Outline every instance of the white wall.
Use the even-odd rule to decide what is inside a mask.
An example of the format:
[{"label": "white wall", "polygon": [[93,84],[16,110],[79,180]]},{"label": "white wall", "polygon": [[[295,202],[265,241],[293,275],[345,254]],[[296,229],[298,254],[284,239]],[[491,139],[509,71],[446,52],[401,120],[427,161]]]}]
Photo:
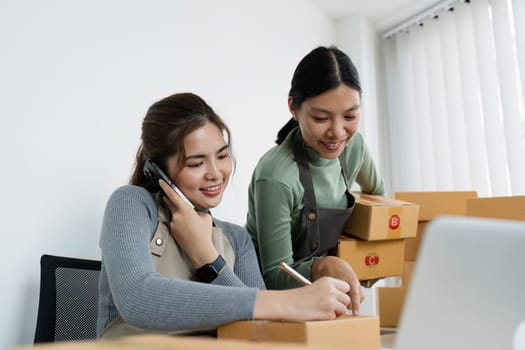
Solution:
[{"label": "white wall", "polygon": [[205,98],[228,123],[233,133],[238,169],[222,206],[214,211],[217,217],[243,224],[247,207],[246,189],[256,161],[273,143],[277,130],[289,118],[286,102],[292,72],[299,59],[314,46],[333,44],[336,36],[334,23],[315,8],[308,0],[271,0],[259,1],[227,0],[219,2],[211,0],[189,1],[175,0],[135,1],[3,0],[0,4],[0,128],[1,190],[0,211],[4,243],[0,249],[0,265],[3,287],[0,292],[0,349],[32,342],[36,320],[39,280],[39,258],[43,253],[99,259],[98,236],[105,203],[114,188],[127,182],[139,141],[141,119],[151,103],[174,92],[193,91]]}]

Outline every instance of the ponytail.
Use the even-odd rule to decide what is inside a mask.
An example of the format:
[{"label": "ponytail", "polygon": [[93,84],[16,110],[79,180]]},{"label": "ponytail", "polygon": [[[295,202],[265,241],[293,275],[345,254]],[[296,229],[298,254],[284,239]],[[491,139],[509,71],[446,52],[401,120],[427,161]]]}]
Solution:
[{"label": "ponytail", "polygon": [[297,121],[293,118],[291,118],[279,131],[277,135],[277,139],[275,140],[276,144],[280,145],[291,131],[298,126],[298,125]]}]

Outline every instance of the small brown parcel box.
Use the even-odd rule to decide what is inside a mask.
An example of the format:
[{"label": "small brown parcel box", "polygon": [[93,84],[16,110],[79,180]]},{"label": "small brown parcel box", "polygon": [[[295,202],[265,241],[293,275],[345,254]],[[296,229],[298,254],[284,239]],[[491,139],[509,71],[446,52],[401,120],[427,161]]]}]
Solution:
[{"label": "small brown parcel box", "polygon": [[261,320],[233,322],[219,327],[217,333],[219,339],[240,339],[245,340],[290,343],[298,343],[308,345],[330,346],[348,349],[380,350],[380,337],[379,320],[377,316],[345,316],[333,320],[296,322],[290,321],[267,321]]},{"label": "small brown parcel box", "polygon": [[489,218],[513,220],[520,220],[525,221],[525,196],[510,196],[506,197],[497,197],[481,198],[469,199],[467,202],[467,216],[484,217]]},{"label": "small brown parcel box", "polygon": [[380,321],[380,327],[398,327],[399,322],[403,308],[407,291],[407,288],[403,287],[378,287],[376,290],[376,298],[378,314]]},{"label": "small brown parcel box", "polygon": [[373,241],[368,241],[360,239],[348,237],[341,235],[339,241],[337,255],[351,265],[359,280],[364,280],[380,278],[392,276],[401,276],[403,271],[405,239]]},{"label": "small brown parcel box", "polygon": [[356,198],[356,203],[350,217],[346,223],[344,228],[344,232],[356,237],[368,240],[379,240],[415,237],[417,228],[418,214],[418,205],[413,203],[377,195],[368,195],[360,193],[353,193]]},{"label": "small brown parcel box", "polygon": [[476,191],[436,191],[434,192],[398,192],[394,193],[394,198],[405,201],[419,204],[419,210],[418,221],[426,221],[434,219],[436,216],[445,215],[458,215],[465,216],[467,205],[467,199],[478,197]]}]

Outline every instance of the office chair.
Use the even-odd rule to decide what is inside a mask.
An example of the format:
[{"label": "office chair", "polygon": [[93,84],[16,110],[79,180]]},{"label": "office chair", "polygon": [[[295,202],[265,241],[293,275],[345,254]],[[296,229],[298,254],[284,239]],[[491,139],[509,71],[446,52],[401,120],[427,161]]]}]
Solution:
[{"label": "office chair", "polygon": [[92,339],[96,338],[96,327],[98,311],[98,283],[101,266],[101,261],[48,255],[43,254],[40,262],[41,270],[40,293],[37,320],[34,343],[50,342],[72,340]]}]

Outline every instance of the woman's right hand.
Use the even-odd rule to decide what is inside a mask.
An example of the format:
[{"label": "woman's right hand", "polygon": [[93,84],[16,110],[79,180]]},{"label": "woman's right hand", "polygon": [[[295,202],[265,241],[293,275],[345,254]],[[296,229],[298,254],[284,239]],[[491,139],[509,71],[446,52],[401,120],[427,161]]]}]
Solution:
[{"label": "woman's right hand", "polygon": [[170,233],[175,240],[186,254],[194,267],[197,268],[205,264],[213,262],[219,255],[212,241],[212,217],[208,213],[198,212],[186,204],[180,196],[164,181],[160,179],[159,184],[166,195],[164,202],[171,212]]},{"label": "woman's right hand", "polygon": [[329,320],[346,314],[347,306],[350,302],[350,298],[348,294],[350,286],[344,281],[328,277],[324,277],[319,279],[310,285],[299,288],[284,290],[262,290],[258,292],[257,298],[254,310],[254,319],[281,320],[307,321],[310,320]]}]

